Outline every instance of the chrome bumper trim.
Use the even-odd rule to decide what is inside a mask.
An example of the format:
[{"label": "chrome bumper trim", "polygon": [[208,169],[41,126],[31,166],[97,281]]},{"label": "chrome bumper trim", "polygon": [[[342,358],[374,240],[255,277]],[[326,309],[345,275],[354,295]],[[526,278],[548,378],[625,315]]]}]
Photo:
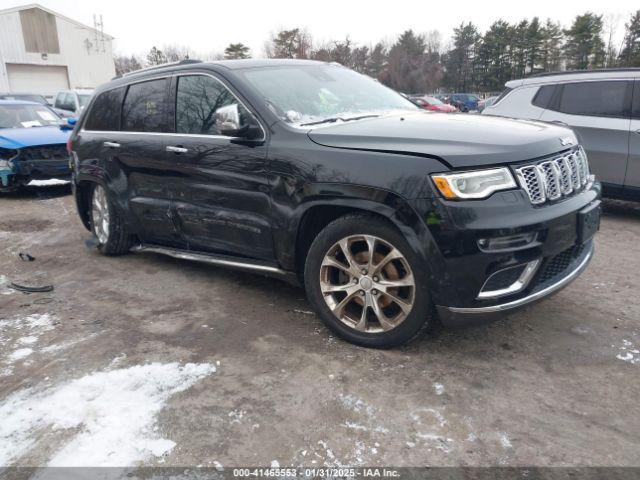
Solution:
[{"label": "chrome bumper trim", "polygon": [[460,314],[477,314],[501,312],[522,306],[540,299],[557,291],[563,288],[580,275],[586,268],[593,256],[594,248],[593,245],[588,253],[578,266],[566,276],[557,282],[543,289],[528,296],[509,302],[501,304],[483,307],[453,307],[443,306],[441,307],[453,313]]}]

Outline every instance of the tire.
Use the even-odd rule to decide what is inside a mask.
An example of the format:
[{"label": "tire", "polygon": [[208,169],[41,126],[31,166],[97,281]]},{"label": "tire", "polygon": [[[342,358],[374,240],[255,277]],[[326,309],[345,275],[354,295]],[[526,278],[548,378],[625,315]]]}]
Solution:
[{"label": "tire", "polygon": [[[418,257],[401,234],[390,224],[377,217],[364,214],[350,214],[333,221],[323,229],[312,243],[305,262],[304,281],[308,299],[326,326],[341,338],[358,345],[377,348],[388,348],[404,344],[417,336],[435,321],[434,311],[427,285],[425,269]],[[346,262],[345,247],[353,262]],[[373,256],[373,264],[368,262]]]},{"label": "tire", "polygon": [[106,190],[100,184],[95,184],[92,189],[90,197],[90,207],[91,229],[98,242],[97,248],[102,254],[112,256],[126,254],[130,249],[133,243],[133,237],[128,231],[122,217],[113,205]]}]

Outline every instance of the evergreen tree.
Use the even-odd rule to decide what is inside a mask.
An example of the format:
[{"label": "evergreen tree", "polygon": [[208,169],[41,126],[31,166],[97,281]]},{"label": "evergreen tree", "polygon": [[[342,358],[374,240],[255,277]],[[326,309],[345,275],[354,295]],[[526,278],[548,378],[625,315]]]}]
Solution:
[{"label": "evergreen tree", "polygon": [[249,47],[248,47],[241,43],[232,43],[224,50],[224,55],[225,59],[243,59],[250,58],[251,56]]},{"label": "evergreen tree", "polygon": [[543,28],[542,29],[542,37],[540,57],[540,62],[542,70],[547,72],[552,71],[559,71],[562,67],[562,44],[564,36],[563,31],[559,23],[555,23],[551,19],[547,19]]},{"label": "evergreen tree", "polygon": [[640,67],[640,10],[638,10],[631,17],[628,23],[625,24],[626,31],[622,49],[618,57],[621,66],[632,67]]},{"label": "evergreen tree", "polygon": [[544,34],[543,28],[540,24],[539,17],[534,17],[530,23],[526,34],[527,52],[526,65],[527,73],[531,74],[541,69],[540,63],[543,44]]},{"label": "evergreen tree", "polygon": [[309,58],[311,47],[311,40],[309,35],[303,30],[299,28],[289,30],[281,30],[268,42],[265,49],[268,58]]},{"label": "evergreen tree", "polygon": [[564,53],[567,60],[567,67],[570,69],[589,69],[602,67],[604,65],[605,53],[605,45],[602,38],[603,24],[602,17],[589,12],[582,15],[578,15],[570,29],[564,31],[566,38],[566,42],[564,48]]},{"label": "evergreen tree", "polygon": [[167,58],[165,54],[160,50],[153,46],[150,51],[147,55],[147,62],[149,66],[161,65],[168,62]]},{"label": "evergreen tree", "polygon": [[447,56],[446,67],[446,73],[447,83],[457,91],[466,91],[471,89],[474,85],[474,62],[477,48],[481,38],[475,26],[471,22],[467,24],[463,22],[460,26],[454,29],[453,47]]},{"label": "evergreen tree", "polygon": [[382,80],[382,76],[387,67],[387,53],[386,49],[382,43],[377,43],[371,51],[366,61],[365,73],[370,76],[377,79]]}]

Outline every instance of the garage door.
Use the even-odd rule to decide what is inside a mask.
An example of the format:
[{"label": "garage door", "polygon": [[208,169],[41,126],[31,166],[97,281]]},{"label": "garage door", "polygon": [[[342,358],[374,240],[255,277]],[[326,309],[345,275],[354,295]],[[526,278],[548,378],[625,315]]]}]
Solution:
[{"label": "garage door", "polygon": [[6,64],[10,89],[11,93],[34,93],[48,96],[52,96],[61,90],[68,89],[69,85],[67,68],[63,66],[52,66],[19,64]]}]

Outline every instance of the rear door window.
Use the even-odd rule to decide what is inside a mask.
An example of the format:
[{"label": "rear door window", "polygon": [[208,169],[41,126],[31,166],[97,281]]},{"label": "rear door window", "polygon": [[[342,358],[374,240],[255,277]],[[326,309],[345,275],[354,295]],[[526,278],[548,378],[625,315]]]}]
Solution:
[{"label": "rear door window", "polygon": [[607,117],[615,117],[630,118],[632,82],[626,81],[597,81],[593,82],[570,83],[562,85],[562,89],[556,110],[566,114]]},{"label": "rear door window", "polygon": [[122,109],[122,118],[121,123],[123,131],[142,132],[167,132],[167,96],[168,78],[133,84],[129,86],[126,95]]},{"label": "rear door window", "polygon": [[98,95],[92,105],[84,128],[87,130],[108,131],[116,131],[120,129],[120,123],[121,109],[125,88],[121,87],[104,92]]}]

